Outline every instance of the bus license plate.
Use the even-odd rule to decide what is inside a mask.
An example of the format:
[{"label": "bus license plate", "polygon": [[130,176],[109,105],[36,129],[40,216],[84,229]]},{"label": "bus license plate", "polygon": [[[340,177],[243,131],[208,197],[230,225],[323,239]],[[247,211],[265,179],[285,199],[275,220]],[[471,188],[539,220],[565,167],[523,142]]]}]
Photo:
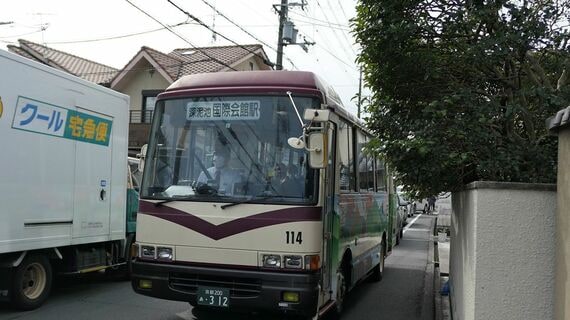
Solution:
[{"label": "bus license plate", "polygon": [[229,307],[230,290],[226,288],[199,287],[198,286],[197,295],[197,304],[202,305],[218,307]]}]

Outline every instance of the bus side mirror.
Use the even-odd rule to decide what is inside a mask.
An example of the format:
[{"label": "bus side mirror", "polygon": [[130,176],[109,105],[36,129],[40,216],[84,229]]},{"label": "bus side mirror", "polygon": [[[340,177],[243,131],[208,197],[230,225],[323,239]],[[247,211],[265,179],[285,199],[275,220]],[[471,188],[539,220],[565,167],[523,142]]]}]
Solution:
[{"label": "bus side mirror", "polygon": [[144,172],[144,167],[147,150],[148,145],[146,144],[144,144],[141,148],[141,150],[139,154],[137,154],[137,156],[140,160],[138,165],[138,169],[140,172]]},{"label": "bus side mirror", "polygon": [[309,151],[309,164],[311,168],[320,169],[325,168],[326,164],[326,156],[324,151],[325,141],[324,142],[325,137],[322,132],[313,132],[308,135],[308,146],[307,150]]}]

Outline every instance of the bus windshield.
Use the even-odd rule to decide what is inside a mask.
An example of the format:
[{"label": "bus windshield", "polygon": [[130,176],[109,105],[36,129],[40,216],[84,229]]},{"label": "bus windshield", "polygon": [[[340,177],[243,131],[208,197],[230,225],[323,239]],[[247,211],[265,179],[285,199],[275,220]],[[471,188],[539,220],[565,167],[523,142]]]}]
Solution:
[{"label": "bus windshield", "polygon": [[[300,136],[302,132],[301,126],[289,97],[284,96],[235,96],[201,97],[165,100],[159,101],[156,106],[146,159],[140,198],[153,199],[199,201],[281,203],[314,203],[316,199],[316,186],[317,172],[308,166],[307,151],[290,148],[286,139]],[[301,115],[308,108],[319,108],[320,100],[315,98],[293,96],[294,101]]]}]

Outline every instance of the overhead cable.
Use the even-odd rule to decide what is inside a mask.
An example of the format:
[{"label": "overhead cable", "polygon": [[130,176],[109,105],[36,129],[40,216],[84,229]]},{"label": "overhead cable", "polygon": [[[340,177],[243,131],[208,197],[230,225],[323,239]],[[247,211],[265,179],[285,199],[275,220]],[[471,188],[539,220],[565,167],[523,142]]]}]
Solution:
[{"label": "overhead cable", "polygon": [[[82,40],[68,41],[48,42],[45,44],[68,44],[85,43],[103,41],[119,39],[146,34],[159,31],[164,30],[167,28],[163,27],[161,28],[160,28],[144,31],[133,33],[116,36],[103,38],[91,39]],[[183,22],[172,25],[169,25],[169,27],[174,28],[183,25],[191,24],[192,23],[185,21],[187,22]]]},{"label": "overhead cable", "polygon": [[200,52],[213,61],[218,63],[232,70],[237,71],[237,70],[224,62],[208,54],[203,50],[202,50],[184,37],[179,34],[170,27],[157,19],[142,9],[137,6],[129,0],[124,0],[141,12],[161,25],[169,31],[190,45],[195,50]]},{"label": "overhead cable", "polygon": [[[217,9],[206,0],[200,0],[204,3],[211,8],[218,14],[222,17],[241,30],[254,39],[258,41],[272,50],[276,52],[277,52],[277,49],[269,44],[267,42],[263,41],[251,33],[242,26],[236,23],[231,19]],[[286,57],[286,58],[291,64],[295,69],[298,69],[291,59]]]},{"label": "overhead cable", "polygon": [[232,40],[226,36],[216,31],[212,28],[203,22],[198,18],[183,9],[172,1],[171,0],[167,0],[169,3],[185,14],[190,18],[197,22],[199,24],[216,34],[247,51],[261,59],[265,64],[271,66],[272,68],[275,64],[267,59],[267,58],[252,50]]}]

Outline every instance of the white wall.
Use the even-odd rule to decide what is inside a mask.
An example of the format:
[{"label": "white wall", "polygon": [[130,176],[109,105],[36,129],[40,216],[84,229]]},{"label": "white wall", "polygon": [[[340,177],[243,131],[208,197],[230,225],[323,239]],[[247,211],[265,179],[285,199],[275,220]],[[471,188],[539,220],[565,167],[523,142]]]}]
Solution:
[{"label": "white wall", "polygon": [[451,300],[454,320],[462,320],[553,319],[554,303],[554,272],[556,191],[554,185],[548,185],[483,182],[475,182],[467,186],[465,190],[453,194],[452,204],[453,210],[452,215],[450,265]]},{"label": "white wall", "polygon": [[563,127],[558,134],[558,169],[557,186],[558,190],[557,195],[557,202],[558,206],[556,224],[557,229],[556,236],[557,249],[556,256],[556,282],[555,295],[556,299],[555,306],[556,320],[565,320],[570,319],[570,213],[569,215],[570,207],[570,127]]}]

